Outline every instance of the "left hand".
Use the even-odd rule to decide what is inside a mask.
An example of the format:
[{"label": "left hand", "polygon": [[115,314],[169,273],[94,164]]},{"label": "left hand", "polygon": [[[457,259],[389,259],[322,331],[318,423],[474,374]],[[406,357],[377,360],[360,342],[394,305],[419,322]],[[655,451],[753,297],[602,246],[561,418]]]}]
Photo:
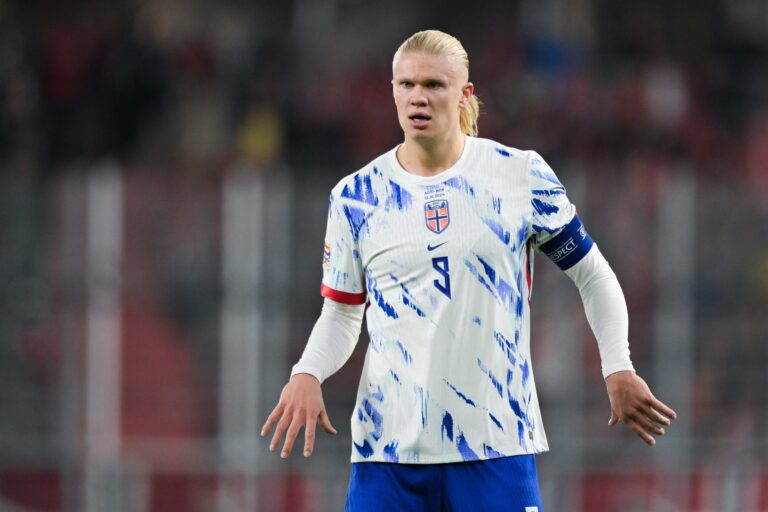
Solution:
[{"label": "left hand", "polygon": [[648,444],[654,446],[656,441],[652,434],[660,436],[665,434],[663,426],[669,426],[677,416],[672,409],[657,399],[651,392],[646,382],[632,371],[620,371],[610,375],[605,379],[611,407],[611,416],[608,425],[613,427],[620,419],[631,430]]}]

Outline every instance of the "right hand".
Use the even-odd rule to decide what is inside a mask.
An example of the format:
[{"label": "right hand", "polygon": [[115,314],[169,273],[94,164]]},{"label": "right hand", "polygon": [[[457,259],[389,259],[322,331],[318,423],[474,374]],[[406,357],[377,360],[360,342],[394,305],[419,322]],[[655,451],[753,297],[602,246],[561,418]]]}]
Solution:
[{"label": "right hand", "polygon": [[305,439],[303,455],[308,458],[313,451],[316,426],[318,420],[325,431],[335,435],[337,432],[331,424],[324,405],[320,383],[315,377],[309,374],[300,373],[291,377],[287,385],[283,388],[279,401],[262,428],[261,437],[267,436],[273,425],[277,423],[275,432],[269,446],[270,451],[275,451],[285,431],[287,436],[281,453],[281,458],[288,458],[300,429],[304,427]]},{"label": "right hand", "polygon": [[656,398],[651,392],[645,381],[633,371],[619,371],[605,378],[611,407],[611,415],[608,425],[612,426],[622,421],[639,437],[651,446],[655,445],[656,441],[652,434],[661,436],[665,434],[664,426],[669,426],[677,416],[674,410]]}]

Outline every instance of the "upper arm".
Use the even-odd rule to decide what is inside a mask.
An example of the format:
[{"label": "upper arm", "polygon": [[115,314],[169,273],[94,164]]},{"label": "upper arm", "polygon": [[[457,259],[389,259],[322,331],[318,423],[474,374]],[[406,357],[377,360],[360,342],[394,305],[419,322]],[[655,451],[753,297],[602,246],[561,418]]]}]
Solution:
[{"label": "upper arm", "polygon": [[359,219],[363,212],[358,212],[354,206],[343,204],[341,199],[332,191],[329,202],[328,215],[323,254],[323,276],[321,288],[321,294],[325,297],[338,302],[351,305],[364,303],[366,299],[364,275],[358,241],[360,225]]},{"label": "upper arm", "polygon": [[584,257],[592,247],[593,242],[577,214],[575,206],[569,200],[565,188],[549,165],[535,152],[531,152],[528,164],[528,174],[530,193],[531,223],[529,236],[535,246],[563,270],[569,269]]}]

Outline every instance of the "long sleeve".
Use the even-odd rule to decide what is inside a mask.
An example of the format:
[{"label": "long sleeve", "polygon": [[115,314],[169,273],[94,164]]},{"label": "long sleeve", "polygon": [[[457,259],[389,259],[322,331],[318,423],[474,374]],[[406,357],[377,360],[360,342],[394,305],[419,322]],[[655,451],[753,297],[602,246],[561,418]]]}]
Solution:
[{"label": "long sleeve", "polygon": [[634,371],[630,356],[628,340],[628,313],[624,296],[615,274],[597,247],[593,246],[587,255],[564,272],[573,280],[580,292],[588,322],[597,340],[601,361],[603,378],[618,371],[629,370]]},{"label": "long sleeve", "polygon": [[326,298],[320,315],[311,333],[304,351],[299,361],[292,369],[291,376],[300,373],[307,373],[316,377],[321,383],[339,369],[350,357],[359,338],[365,305],[348,305]]}]

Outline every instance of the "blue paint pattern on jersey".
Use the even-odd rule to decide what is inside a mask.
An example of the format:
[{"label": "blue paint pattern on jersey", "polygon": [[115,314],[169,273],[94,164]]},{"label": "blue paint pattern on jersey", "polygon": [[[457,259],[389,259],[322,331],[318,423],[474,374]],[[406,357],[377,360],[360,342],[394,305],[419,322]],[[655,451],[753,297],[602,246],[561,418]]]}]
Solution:
[{"label": "blue paint pattern on jersey", "polygon": [[500,197],[492,197],[492,203],[494,211],[498,214],[501,214],[501,210],[502,200]]},{"label": "blue paint pattern on jersey", "polygon": [[522,421],[519,420],[517,424],[518,428],[518,441],[521,445],[525,445],[527,444],[525,438],[525,428],[522,422]]},{"label": "blue paint pattern on jersey", "polygon": [[360,234],[367,218],[367,215],[365,211],[359,208],[347,205],[344,205],[343,210],[350,227],[353,239],[355,241],[359,240]]},{"label": "blue paint pattern on jersey", "polygon": [[[486,139],[466,137],[463,158],[445,173],[430,177],[413,176],[401,168],[394,149],[338,183],[329,200],[326,246],[330,248],[323,266],[323,286],[371,303],[366,313],[370,341],[352,420],[352,461],[415,463],[451,462],[539,452],[547,450],[530,361],[530,290],[533,248],[540,248],[559,264],[581,256],[564,236],[576,213],[556,175],[536,152],[516,150]],[[426,221],[425,205],[450,205],[450,226],[446,232],[445,212],[435,212],[435,233],[419,226]]]},{"label": "blue paint pattern on jersey", "polygon": [[460,391],[453,385],[451,383],[444,379],[446,384],[463,400],[468,404],[472,406],[473,407],[477,407],[476,403],[471,399],[469,398]]},{"label": "blue paint pattern on jersey", "polygon": [[402,355],[404,361],[406,365],[410,365],[413,363],[413,359],[411,355],[399,340],[395,340],[396,345],[399,349]]},{"label": "blue paint pattern on jersey", "polygon": [[453,419],[451,415],[448,411],[444,411],[443,418],[441,426],[441,435],[443,439],[447,437],[453,443]]},{"label": "blue paint pattern on jersey", "polygon": [[478,456],[470,447],[465,437],[463,432],[460,432],[457,438],[457,447],[464,461],[468,461],[479,460]]},{"label": "blue paint pattern on jersey", "polygon": [[518,247],[522,247],[524,244],[527,234],[528,226],[524,223],[523,223],[517,232],[517,241]]},{"label": "blue paint pattern on jersey", "polygon": [[389,462],[395,462],[395,463],[399,462],[399,457],[397,453],[397,449],[400,441],[394,440],[383,447],[383,452],[386,460]]},{"label": "blue paint pattern on jersey", "polygon": [[[494,336],[499,346],[505,354],[511,365],[515,366],[516,362],[517,342],[513,343],[506,337],[501,333],[495,330]],[[516,341],[519,336],[516,335]]]},{"label": "blue paint pattern on jersey", "polygon": [[543,172],[539,170],[533,169],[531,171],[531,175],[542,179],[550,182],[561,187],[562,187],[562,184],[553,173]]},{"label": "blue paint pattern on jersey", "polygon": [[423,387],[414,384],[414,389],[418,398],[421,410],[421,424],[424,428],[427,424],[427,403]]},{"label": "blue paint pattern on jersey", "polygon": [[477,278],[477,279],[491,295],[495,300],[501,302],[494,289],[488,282],[484,276],[480,274],[477,268],[470,260],[466,259],[465,261],[465,265],[472,275]]},{"label": "blue paint pattern on jersey", "polygon": [[411,207],[413,203],[413,198],[411,194],[397,183],[389,179],[389,185],[391,192],[387,198],[385,205],[385,211],[388,211],[394,207],[395,207],[399,210],[403,210]]},{"label": "blue paint pattern on jersey", "polygon": [[358,444],[353,441],[353,444],[358,453],[364,458],[370,457],[374,452],[373,448],[367,439],[362,444]]},{"label": "blue paint pattern on jersey", "polygon": [[444,184],[450,187],[461,190],[470,196],[475,197],[475,189],[465,178],[461,177],[455,177],[445,181]]},{"label": "blue paint pattern on jersey", "polygon": [[381,437],[383,433],[383,419],[380,413],[367,398],[364,398],[362,402],[363,408],[365,412],[371,420],[374,427],[374,431],[370,433],[370,434],[374,440],[378,441]]},{"label": "blue paint pattern on jersey", "polygon": [[500,421],[489,411],[488,414],[490,418],[493,422],[500,430],[504,431],[503,427]]},{"label": "blue paint pattern on jersey", "polygon": [[490,446],[489,446],[485,444],[483,446],[485,458],[495,458],[502,457],[505,455],[495,450]]},{"label": "blue paint pattern on jersey", "polygon": [[394,274],[390,273],[390,278],[401,287],[403,293],[401,299],[403,304],[407,306],[413,310],[418,316],[422,317],[426,317],[426,314],[423,309],[418,306],[413,295],[410,291]]},{"label": "blue paint pattern on jersey", "polygon": [[399,316],[394,307],[384,299],[384,297],[378,286],[378,282],[371,274],[369,270],[366,273],[367,288],[369,293],[373,298],[377,306],[390,318],[397,319]]},{"label": "blue paint pattern on jersey", "polygon": [[524,293],[523,289],[522,276],[522,269],[516,273],[515,278],[516,283],[517,287],[517,295],[515,305],[515,313],[517,317],[521,317],[523,313],[524,302],[523,299]]},{"label": "blue paint pattern on jersey", "polygon": [[371,181],[371,177],[367,175],[361,175],[359,174],[354,176],[352,188],[348,185],[344,186],[341,193],[342,197],[352,199],[373,206],[377,206],[379,203],[379,199],[374,193]]},{"label": "blue paint pattern on jersey", "polygon": [[534,197],[531,202],[534,209],[537,213],[545,215],[549,215],[555,213],[559,211],[558,207],[549,203],[544,202]]},{"label": "blue paint pattern on jersey", "polygon": [[482,372],[487,375],[500,397],[503,397],[503,392],[501,383],[481,360],[478,357],[477,363]]},{"label": "blue paint pattern on jersey", "polygon": [[498,277],[495,269],[479,255],[475,254],[477,260],[481,263],[488,278],[496,290],[499,300],[509,309],[511,301],[514,295],[511,285],[500,276]]},{"label": "blue paint pattern on jersey", "polygon": [[527,383],[530,373],[529,363],[526,358],[519,366],[521,370],[521,379],[523,387],[527,387]]},{"label": "blue paint pattern on jersey", "polygon": [[492,219],[484,218],[482,219],[485,224],[504,245],[508,245],[511,239],[511,235],[509,231],[504,228],[500,223]]},{"label": "blue paint pattern on jersey", "polygon": [[530,192],[534,195],[545,196],[549,197],[557,195],[565,195],[565,189],[535,189]]},{"label": "blue paint pattern on jersey", "polygon": [[554,234],[559,232],[562,229],[559,227],[554,227],[554,228],[547,226],[536,224],[532,224],[532,228],[535,232],[540,233],[545,232],[550,234]]},{"label": "blue paint pattern on jersey", "polygon": [[509,391],[512,383],[513,377],[513,373],[511,369],[507,372],[507,396],[509,405],[514,414],[521,420],[523,421],[528,428],[532,429],[534,425],[532,421],[528,416],[521,406],[518,400],[514,398],[513,394]]}]

